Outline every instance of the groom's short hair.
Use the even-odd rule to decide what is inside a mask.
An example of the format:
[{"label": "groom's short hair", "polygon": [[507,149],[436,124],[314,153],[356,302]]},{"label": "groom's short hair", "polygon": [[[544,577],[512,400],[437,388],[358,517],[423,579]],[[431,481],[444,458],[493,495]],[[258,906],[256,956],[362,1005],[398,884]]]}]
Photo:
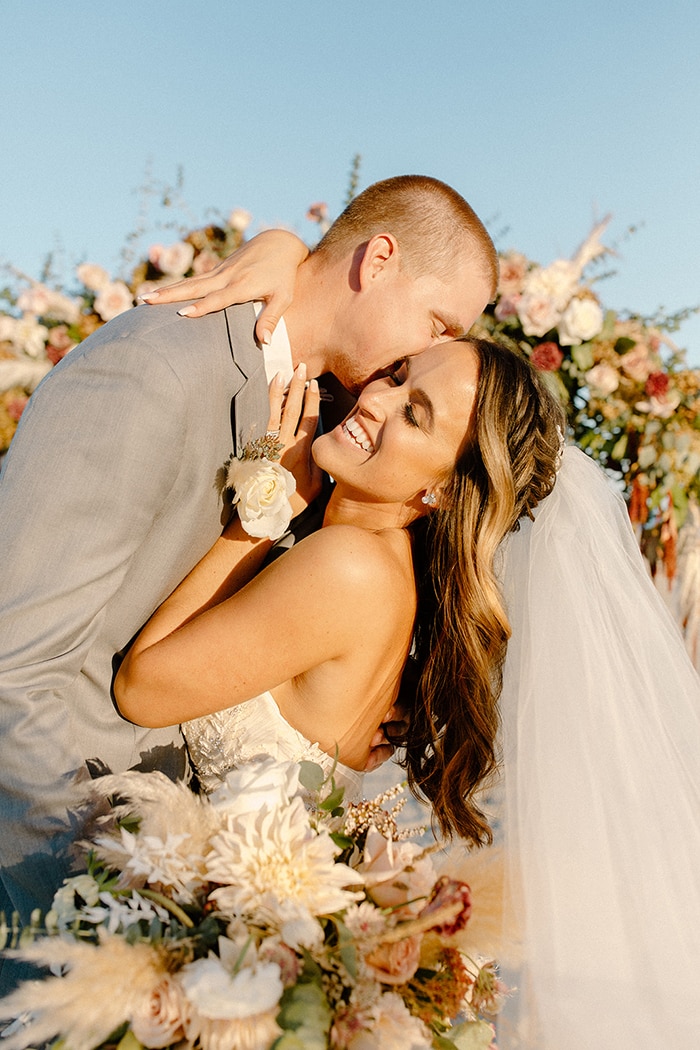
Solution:
[{"label": "groom's short hair", "polygon": [[390,178],[373,184],[352,200],[330,228],[314,250],[315,254],[335,260],[354,250],[376,234],[389,232],[395,236],[400,248],[402,264],[411,276],[416,277],[429,273],[446,278],[456,258],[471,254],[480,272],[490,282],[491,296],[495,297],[498,280],[498,257],[492,241],[483,224],[466,200],[455,190],[439,180],[428,176],[406,175]]}]

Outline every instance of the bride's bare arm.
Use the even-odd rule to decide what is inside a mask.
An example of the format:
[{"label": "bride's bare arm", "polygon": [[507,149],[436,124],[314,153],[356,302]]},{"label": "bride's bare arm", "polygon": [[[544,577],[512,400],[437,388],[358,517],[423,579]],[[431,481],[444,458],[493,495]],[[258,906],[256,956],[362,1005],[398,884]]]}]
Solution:
[{"label": "bride's bare arm", "polygon": [[307,247],[296,235],[284,230],[268,230],[257,235],[234,252],[210,272],[201,276],[187,278],[168,286],[156,289],[142,297],[145,302],[153,305],[197,299],[180,312],[187,317],[198,317],[234,304],[250,301],[264,301],[264,306],[256,325],[256,335],[261,344],[267,343],[281,316],[292,301],[297,269],[310,253]]},{"label": "bride's bare arm", "polygon": [[[357,655],[390,647],[396,614],[390,603],[372,603],[377,594],[390,594],[394,572],[375,534],[350,526],[331,526],[307,537],[229,597],[191,616],[181,605],[174,620],[185,618],[182,624],[163,634],[171,625],[156,614],[125,659],[115,684],[115,694],[121,713],[140,725],[155,726],[175,724],[229,707],[326,666],[348,661],[351,667]],[[315,720],[314,730],[330,732],[334,727],[330,678],[326,710],[304,711],[303,716]],[[377,710],[374,724],[358,726],[355,733],[365,735],[364,750],[384,710]],[[283,712],[303,733],[305,728],[289,709]],[[226,557],[220,547],[215,572]],[[353,724],[361,712],[352,711]],[[326,714],[326,726],[317,725]],[[209,576],[211,564],[202,570]]]}]

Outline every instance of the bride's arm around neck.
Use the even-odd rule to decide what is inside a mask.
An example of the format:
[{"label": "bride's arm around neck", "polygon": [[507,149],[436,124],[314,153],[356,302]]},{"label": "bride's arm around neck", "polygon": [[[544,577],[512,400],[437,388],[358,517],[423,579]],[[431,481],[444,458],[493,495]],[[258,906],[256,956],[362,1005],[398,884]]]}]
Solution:
[{"label": "bride's arm around neck", "polygon": [[230,707],[271,689],[285,717],[306,736],[310,734],[321,743],[346,740],[342,761],[356,765],[392,700],[410,642],[416,605],[409,538],[402,530],[372,531],[347,525],[328,526],[306,538],[259,572],[270,542],[247,537],[236,518],[205,557],[149,621],[126,656],[115,683],[115,695],[122,715],[139,724],[153,726],[174,724]]}]

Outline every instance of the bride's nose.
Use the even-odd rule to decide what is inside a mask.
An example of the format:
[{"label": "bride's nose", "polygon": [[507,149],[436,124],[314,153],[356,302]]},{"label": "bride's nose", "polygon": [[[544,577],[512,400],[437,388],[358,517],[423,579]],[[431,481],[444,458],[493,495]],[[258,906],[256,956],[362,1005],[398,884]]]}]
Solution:
[{"label": "bride's nose", "polygon": [[393,393],[398,389],[389,377],[384,377],[373,381],[365,386],[359,395],[357,405],[365,414],[375,419],[379,419],[385,415]]}]

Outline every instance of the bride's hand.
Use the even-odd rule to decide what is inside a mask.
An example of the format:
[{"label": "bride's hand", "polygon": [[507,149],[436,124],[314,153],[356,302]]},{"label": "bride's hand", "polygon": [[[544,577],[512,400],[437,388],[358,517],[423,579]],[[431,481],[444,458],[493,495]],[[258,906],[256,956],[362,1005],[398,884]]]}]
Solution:
[{"label": "bride's hand", "polygon": [[187,278],[168,286],[155,289],[141,297],[147,304],[156,305],[192,299],[199,300],[180,311],[185,317],[200,317],[228,306],[250,301],[264,301],[264,306],[256,322],[256,335],[261,345],[268,342],[280,318],[292,301],[297,270],[308,255],[308,248],[296,235],[284,230],[269,230],[258,234],[235,251],[210,272],[200,276]]},{"label": "bride's hand", "polygon": [[281,375],[276,376],[270,385],[270,413],[267,430],[272,433],[279,431],[279,442],[284,445],[279,462],[294,475],[297,488],[290,501],[295,516],[302,512],[320,493],[322,473],[312,458],[311,449],[318,425],[320,398],[318,383],[314,378],[306,385],[306,366],[302,363],[296,369],[286,393]]},{"label": "bride's hand", "polygon": [[370,772],[380,767],[383,763],[392,758],[395,750],[395,745],[391,743],[387,735],[389,731],[392,740],[400,740],[407,735],[409,715],[405,707],[397,701],[392,706],[375,732],[370,742],[370,752],[364,772]]}]

